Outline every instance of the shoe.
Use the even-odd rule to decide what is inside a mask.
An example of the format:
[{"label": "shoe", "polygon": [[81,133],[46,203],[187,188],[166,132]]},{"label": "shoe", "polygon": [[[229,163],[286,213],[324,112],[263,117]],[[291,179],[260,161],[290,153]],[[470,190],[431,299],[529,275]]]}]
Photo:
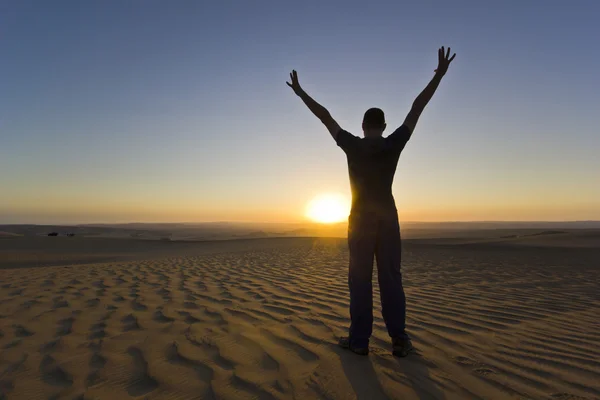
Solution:
[{"label": "shoe", "polygon": [[394,338],[392,345],[393,355],[399,357],[405,357],[411,352],[415,350],[410,339],[408,338]]},{"label": "shoe", "polygon": [[349,337],[341,337],[338,342],[339,346],[345,349],[347,349],[359,355],[368,355],[369,351],[369,347],[357,347],[351,346]]}]

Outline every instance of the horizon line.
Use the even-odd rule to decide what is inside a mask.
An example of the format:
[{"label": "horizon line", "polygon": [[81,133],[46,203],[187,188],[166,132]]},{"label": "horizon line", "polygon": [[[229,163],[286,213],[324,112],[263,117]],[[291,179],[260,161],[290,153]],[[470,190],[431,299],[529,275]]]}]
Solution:
[{"label": "horizon line", "polygon": [[[123,222],[92,222],[70,223],[4,223],[0,222],[0,226],[30,225],[39,226],[50,226],[54,225],[65,226],[104,225],[125,225],[144,224],[148,225],[153,224],[173,225],[198,224],[249,224],[280,225],[284,224],[291,225],[306,225],[333,226],[341,224],[347,224],[347,220],[333,223],[322,223],[311,221],[300,222],[296,221],[282,222],[250,221],[219,220],[217,221],[197,221],[175,222],[141,222],[137,221]],[[409,221],[399,221],[403,224],[479,224],[487,223],[491,224],[496,223],[504,224],[511,223],[516,224],[549,223],[600,223],[600,220],[588,219],[590,220],[458,220],[436,221],[419,221],[415,220]]]}]

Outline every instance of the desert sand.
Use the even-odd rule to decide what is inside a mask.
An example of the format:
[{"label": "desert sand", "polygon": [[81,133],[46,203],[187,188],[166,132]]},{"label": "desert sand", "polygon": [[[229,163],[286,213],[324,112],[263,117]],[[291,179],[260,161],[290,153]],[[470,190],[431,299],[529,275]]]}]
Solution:
[{"label": "desert sand", "polygon": [[370,355],[364,358],[338,348],[335,338],[346,333],[349,320],[346,278],[348,255],[344,239],[288,238],[189,243],[88,238],[6,237],[0,239],[0,399],[352,399],[600,399],[600,251],[593,238],[584,243],[564,236],[547,240],[539,236],[490,242],[407,241],[404,246],[403,274],[408,305],[408,330],[418,351],[404,359],[393,358],[381,314],[375,279],[375,322]]}]

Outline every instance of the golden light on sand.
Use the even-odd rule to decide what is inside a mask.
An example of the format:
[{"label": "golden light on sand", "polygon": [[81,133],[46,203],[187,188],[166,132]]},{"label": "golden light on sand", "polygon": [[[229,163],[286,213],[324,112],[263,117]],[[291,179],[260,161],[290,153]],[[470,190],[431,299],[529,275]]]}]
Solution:
[{"label": "golden light on sand", "polygon": [[324,223],[330,223],[341,222],[348,218],[350,207],[348,199],[344,196],[336,194],[323,194],[325,195],[320,195],[311,200],[307,206],[306,212],[306,216],[315,222]]}]

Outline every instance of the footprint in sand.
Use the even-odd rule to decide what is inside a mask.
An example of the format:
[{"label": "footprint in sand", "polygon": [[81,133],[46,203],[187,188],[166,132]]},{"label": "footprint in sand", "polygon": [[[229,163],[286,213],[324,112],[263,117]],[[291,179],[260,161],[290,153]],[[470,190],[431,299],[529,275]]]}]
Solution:
[{"label": "footprint in sand", "polygon": [[475,361],[467,357],[463,356],[458,356],[454,358],[454,361],[458,364],[462,366],[471,366],[475,365]]},{"label": "footprint in sand", "polygon": [[482,364],[478,367],[473,369],[473,372],[478,375],[482,376],[486,376],[494,374],[496,374],[496,371]]}]

